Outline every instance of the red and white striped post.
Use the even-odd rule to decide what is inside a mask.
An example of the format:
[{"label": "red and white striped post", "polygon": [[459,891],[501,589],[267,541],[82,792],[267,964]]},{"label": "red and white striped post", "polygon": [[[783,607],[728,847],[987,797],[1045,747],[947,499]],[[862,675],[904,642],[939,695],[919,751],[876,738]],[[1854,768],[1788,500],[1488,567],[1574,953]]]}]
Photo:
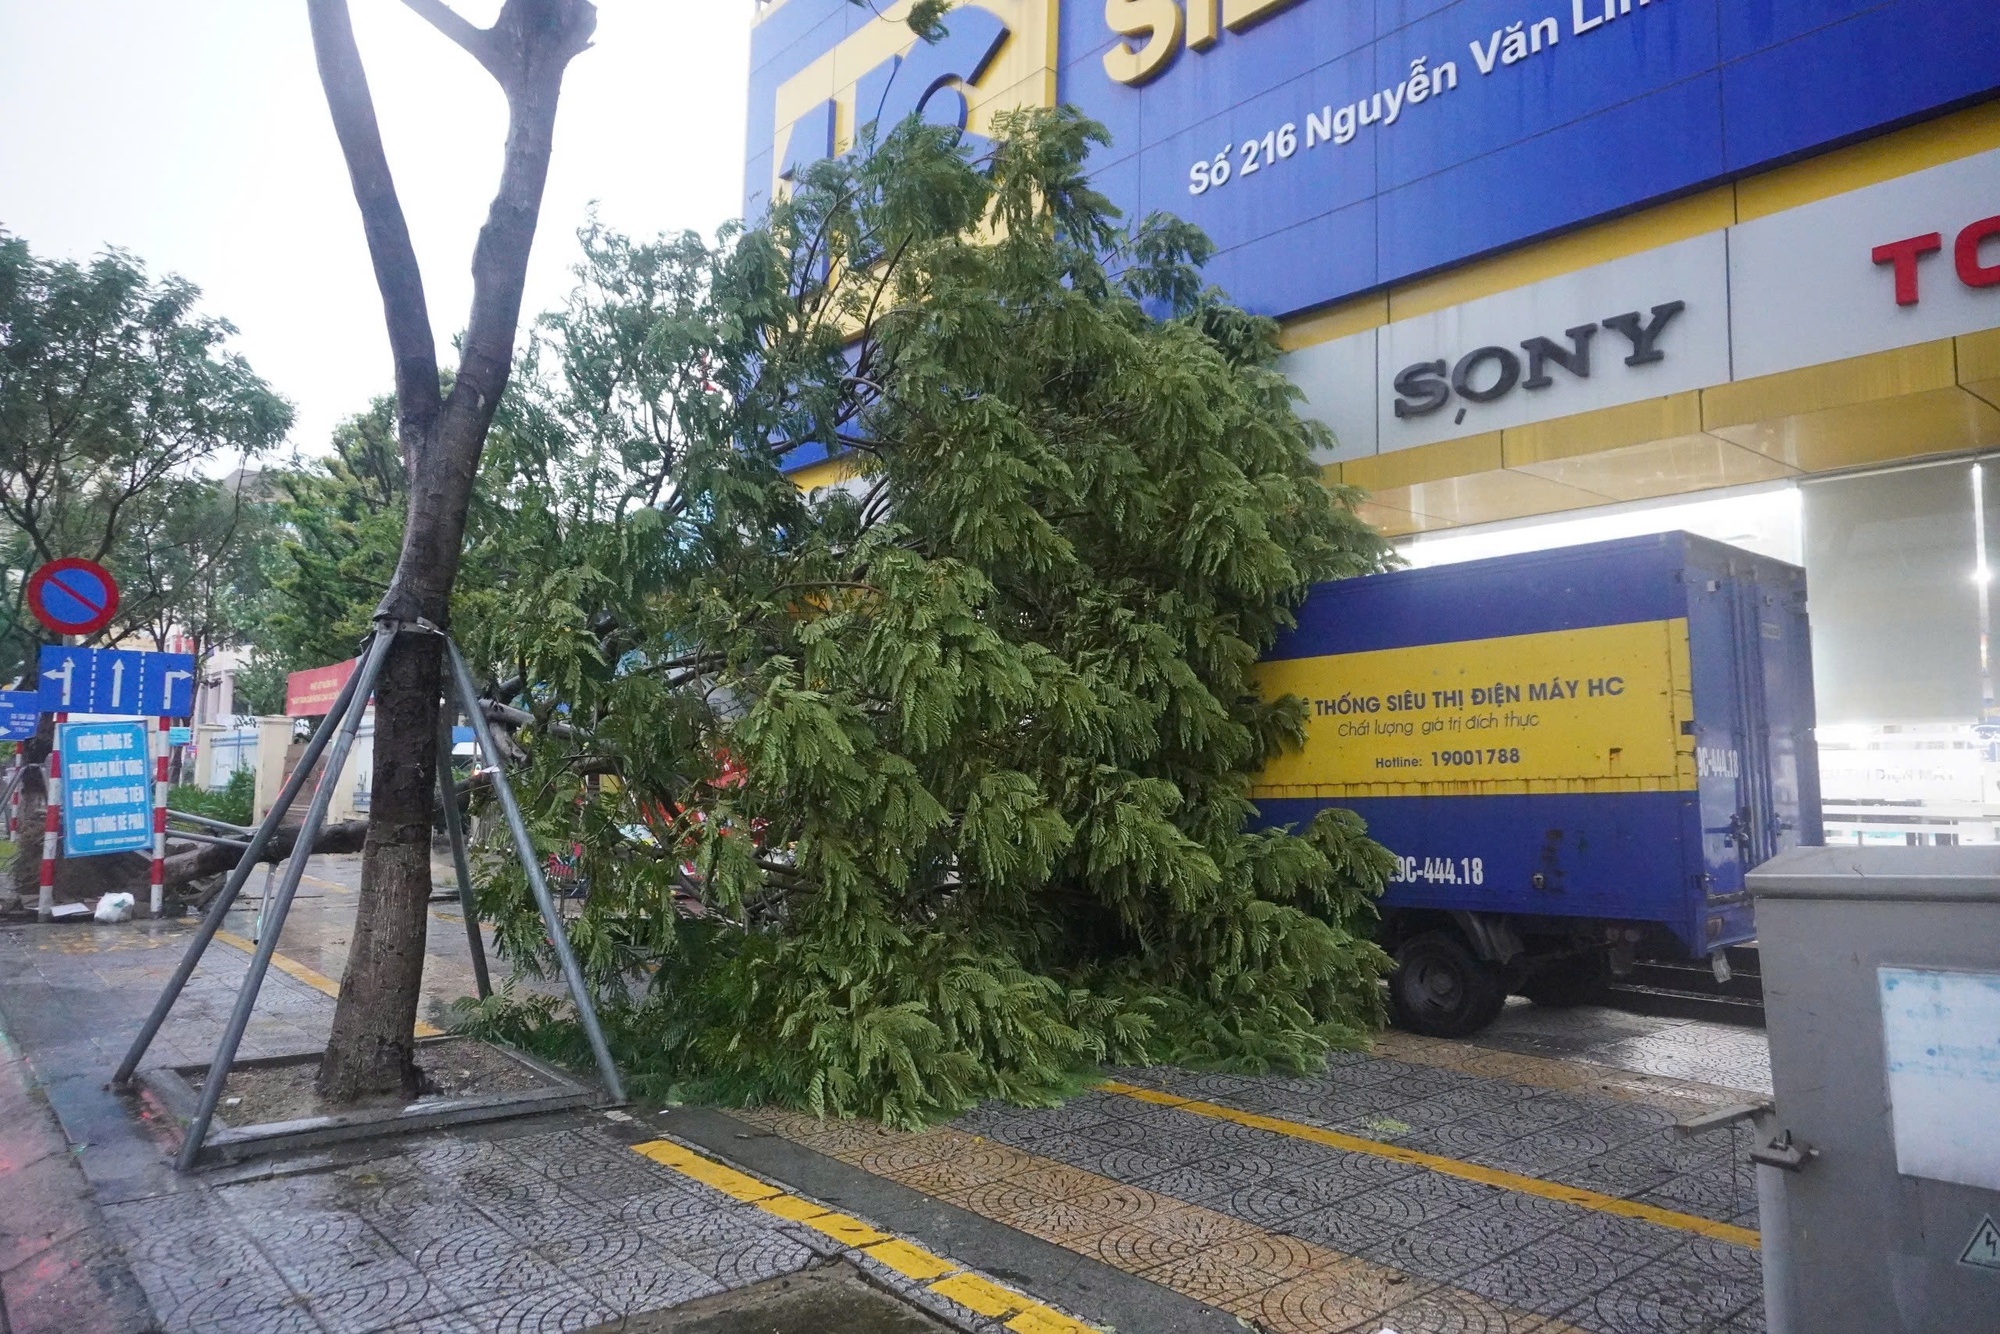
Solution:
[{"label": "red and white striped post", "polygon": [[55,870],[60,841],[62,794],[61,724],[67,721],[67,712],[56,712],[55,719],[57,726],[48,759],[44,840],[39,882],[38,921],[47,922],[53,919]]},{"label": "red and white striped post", "polygon": [[167,836],[167,806],[169,782],[168,718],[162,717],[158,721],[154,748],[157,752],[155,761],[153,827],[153,850],[150,871],[150,908],[152,917],[157,920],[163,913],[163,878]]}]

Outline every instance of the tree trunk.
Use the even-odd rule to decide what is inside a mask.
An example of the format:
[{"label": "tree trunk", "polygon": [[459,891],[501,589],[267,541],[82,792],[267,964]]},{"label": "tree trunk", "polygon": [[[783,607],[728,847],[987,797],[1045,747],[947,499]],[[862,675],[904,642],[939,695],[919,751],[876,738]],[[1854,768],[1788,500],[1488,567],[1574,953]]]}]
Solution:
[{"label": "tree trunk", "polygon": [[431,888],[430,853],[441,642],[436,635],[405,633],[392,650],[376,692],[375,753],[369,828],[363,852],[360,898],[338,1005],[318,1086],[329,1099],[342,1102],[392,1090],[410,1098],[420,1092],[413,1036],[421,987]]},{"label": "tree trunk", "polygon": [[551,155],[557,105],[566,64],[589,45],[596,14],[588,0],[505,0],[493,27],[479,30],[439,0],[403,1],[479,61],[507,95],[509,126],[501,180],[473,254],[474,297],[452,389],[443,396],[422,279],[391,175],[345,0],[307,0],[319,72],[367,235],[395,361],[399,436],[411,485],[399,564],[376,616],[377,630],[403,626],[376,687],[375,766],[358,913],[319,1086],[329,1100],[346,1103],[374,1094],[417,1091],[413,1033],[423,965],[442,644],[426,627],[446,627],[472,490],[488,430],[509,377],[526,273]]}]

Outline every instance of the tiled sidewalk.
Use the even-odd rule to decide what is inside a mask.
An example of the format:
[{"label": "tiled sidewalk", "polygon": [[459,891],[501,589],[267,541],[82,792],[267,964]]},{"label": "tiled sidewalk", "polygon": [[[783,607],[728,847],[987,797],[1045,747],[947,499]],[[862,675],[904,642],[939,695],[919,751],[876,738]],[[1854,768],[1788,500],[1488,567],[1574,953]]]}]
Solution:
[{"label": "tiled sidewalk", "polygon": [[[1373,1053],[1339,1056],[1308,1079],[1133,1070],[1056,1110],[992,1105],[915,1135],[770,1111],[736,1111],[702,1156],[633,1120],[582,1114],[382,1144],[180,1179],[163,1160],[172,1134],[102,1086],[188,935],[184,926],[0,930],[0,1004],[73,1140],[90,1142],[80,1160],[147,1296],[174,1334],[557,1331],[614,1327],[623,1318],[842,1259],[965,1331],[1076,1329],[1068,1316],[962,1265],[947,1243],[916,1247],[889,1234],[928,1196],[968,1223],[1180,1306],[1160,1328],[1234,1317],[1269,1334],[1656,1333],[1748,1334],[1762,1329],[1754,1186],[1738,1131],[1675,1138],[1673,1121],[1756,1094],[1765,1074],[1761,1034],[1591,1010],[1552,1012],[1515,1004],[1480,1041],[1451,1043],[1386,1033]],[[318,910],[295,920],[306,963],[269,975],[244,1054],[315,1050],[332,1012],[321,966],[337,970],[345,945],[337,867]],[[180,1063],[207,1058],[245,968],[242,952],[218,946],[204,963],[150,1059]],[[811,1178],[819,1165],[903,1202],[867,1211],[822,1186],[828,1205],[715,1163],[760,1136]],[[456,923],[433,923],[437,998],[469,986]]]},{"label": "tiled sidewalk", "polygon": [[[1431,1065],[1372,1056],[1338,1056],[1323,1075],[1305,1079],[1204,1075],[1163,1068],[1122,1073],[1143,1098],[1100,1090],[1052,1111],[988,1106],[939,1129],[903,1135],[860,1123],[831,1124],[768,1109],[735,1113],[743,1121],[1234,1313],[1275,1334],[1344,1330],[1449,1331],[1744,1332],[1763,1329],[1754,1186],[1740,1137],[1725,1130],[1682,1141],[1669,1128],[1679,1116],[1740,1097],[1734,1089],[1649,1078],[1634,1086],[1616,1070],[1556,1062],[1531,1069],[1535,1083],[1445,1068],[1435,1046]],[[1451,1171],[1400,1160],[1448,1158]],[[1479,1048],[1441,1043],[1478,1064]]]},{"label": "tiled sidewalk", "polygon": [[[180,1177],[167,1161],[177,1136],[142,1099],[116,1097],[103,1086],[191,933],[182,925],[0,928],[0,1008],[74,1140],[89,1141],[78,1157],[112,1239],[167,1334],[533,1334],[615,1329],[627,1318],[843,1260],[955,1329],[977,1334],[1085,1329],[1062,1313],[945,1257],[874,1251],[894,1236],[854,1220],[857,1231],[830,1236],[831,1210],[776,1188],[730,1192],[723,1167],[702,1176],[632,1149],[665,1143],[632,1114],[577,1113],[298,1155]],[[206,1060],[247,968],[243,953],[218,945],[205,957],[146,1064]],[[247,1056],[315,1050],[324,1043],[333,1004],[304,967],[268,975],[243,1052]],[[943,1264],[922,1280],[906,1270]],[[58,1322],[34,1333],[73,1334]]]}]

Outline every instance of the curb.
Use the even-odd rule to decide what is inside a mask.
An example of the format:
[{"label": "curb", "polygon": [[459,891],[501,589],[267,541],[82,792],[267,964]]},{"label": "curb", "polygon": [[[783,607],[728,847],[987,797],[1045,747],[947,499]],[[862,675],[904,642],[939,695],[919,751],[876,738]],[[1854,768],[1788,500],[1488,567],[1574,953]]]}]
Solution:
[{"label": "curb", "polygon": [[153,1334],[160,1328],[97,1204],[73,1150],[18,1047],[0,1029],[0,1196],[9,1202],[0,1215],[0,1334]]}]

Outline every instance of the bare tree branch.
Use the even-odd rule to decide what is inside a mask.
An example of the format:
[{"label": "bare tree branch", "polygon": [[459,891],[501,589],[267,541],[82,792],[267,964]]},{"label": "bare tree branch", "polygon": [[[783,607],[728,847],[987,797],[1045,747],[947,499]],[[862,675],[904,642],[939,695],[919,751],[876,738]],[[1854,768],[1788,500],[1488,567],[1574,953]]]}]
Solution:
[{"label": "bare tree branch", "polygon": [[368,82],[355,39],[346,0],[307,0],[319,71],[336,131],[348,167],[382,298],[394,362],[401,437],[406,451],[405,465],[414,473],[417,461],[407,455],[413,443],[431,439],[441,407],[436,346],[419,265],[385,152]]},{"label": "bare tree branch", "polygon": [[497,66],[494,35],[490,30],[479,28],[458,14],[441,0],[403,0],[404,4],[470,54],[498,80],[504,76]]}]

